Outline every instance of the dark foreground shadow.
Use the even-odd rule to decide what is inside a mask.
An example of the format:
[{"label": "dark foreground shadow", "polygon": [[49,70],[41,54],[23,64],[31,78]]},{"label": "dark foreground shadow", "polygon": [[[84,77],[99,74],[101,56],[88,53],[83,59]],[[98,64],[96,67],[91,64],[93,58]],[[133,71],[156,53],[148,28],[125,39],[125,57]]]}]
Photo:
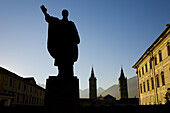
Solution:
[{"label": "dark foreground shadow", "polygon": [[[79,113],[117,113],[128,112],[133,113],[142,112],[146,113],[144,112],[150,113],[148,112],[153,113],[161,113],[166,112],[170,110],[170,106],[168,105],[156,105],[152,106],[89,106],[83,107],[81,106],[79,110]],[[0,108],[0,113],[51,113],[45,108],[47,107],[41,106],[37,107],[33,106],[17,106],[13,107],[6,107]]]}]

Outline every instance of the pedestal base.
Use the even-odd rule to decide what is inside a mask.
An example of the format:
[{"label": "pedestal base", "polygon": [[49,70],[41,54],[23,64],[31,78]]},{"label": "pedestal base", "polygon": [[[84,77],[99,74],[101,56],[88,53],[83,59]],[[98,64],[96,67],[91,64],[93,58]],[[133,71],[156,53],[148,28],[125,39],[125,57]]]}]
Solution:
[{"label": "pedestal base", "polygon": [[46,86],[45,101],[45,105],[50,112],[63,113],[77,113],[79,108],[79,81],[77,77],[64,78],[59,76],[49,76],[49,77],[46,82]]}]

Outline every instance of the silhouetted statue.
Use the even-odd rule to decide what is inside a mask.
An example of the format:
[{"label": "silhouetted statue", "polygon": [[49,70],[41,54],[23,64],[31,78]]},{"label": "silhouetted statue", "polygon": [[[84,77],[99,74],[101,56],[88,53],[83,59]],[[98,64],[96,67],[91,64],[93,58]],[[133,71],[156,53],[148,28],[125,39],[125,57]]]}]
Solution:
[{"label": "silhouetted statue", "polygon": [[47,10],[43,4],[41,7],[42,12],[44,13],[46,22],[48,22],[48,38],[47,47],[50,54],[55,60],[54,66],[58,66],[59,74],[59,76],[73,76],[73,68],[74,62],[76,62],[78,58],[78,45],[80,42],[79,36],[75,25],[73,22],[68,20],[68,17],[69,13],[65,8],[62,12],[62,14],[63,18],[61,20],[56,17],[54,17],[50,16],[47,12]]}]

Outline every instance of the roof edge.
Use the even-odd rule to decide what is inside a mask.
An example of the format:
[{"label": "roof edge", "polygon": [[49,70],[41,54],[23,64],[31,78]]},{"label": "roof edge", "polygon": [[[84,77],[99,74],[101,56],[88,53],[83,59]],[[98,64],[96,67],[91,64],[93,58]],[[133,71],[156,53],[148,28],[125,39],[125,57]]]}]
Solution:
[{"label": "roof edge", "polygon": [[[167,26],[165,29],[159,36],[151,45],[143,54],[139,59],[132,67],[133,68],[137,68],[139,63],[146,57],[148,56],[148,54],[156,47],[154,45],[160,44],[158,42],[162,41],[165,37],[161,39],[161,38],[166,32],[167,30],[168,32],[169,27],[170,29],[170,24],[165,25]],[[168,34],[169,33],[167,33],[167,34]],[[160,39],[162,40],[159,40]]]}]

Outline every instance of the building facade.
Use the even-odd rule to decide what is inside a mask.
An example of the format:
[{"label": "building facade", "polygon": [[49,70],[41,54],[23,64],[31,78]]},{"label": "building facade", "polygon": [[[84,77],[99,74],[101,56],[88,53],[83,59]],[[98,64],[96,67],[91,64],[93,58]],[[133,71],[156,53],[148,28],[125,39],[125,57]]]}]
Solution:
[{"label": "building facade", "polygon": [[119,79],[119,95],[120,99],[127,99],[128,98],[128,94],[127,83],[127,78],[125,78],[123,70],[123,68],[121,68],[121,71]]},{"label": "building facade", "polygon": [[132,67],[136,69],[137,77],[138,81],[138,85],[139,103],[141,105],[152,105],[157,104],[157,105],[166,103],[166,101],[165,97],[168,91],[168,88],[170,88],[170,23],[169,25],[168,23],[166,28],[161,34],[153,43],[145,52],[141,57],[135,64],[135,65]]},{"label": "building facade", "polygon": [[97,97],[97,87],[96,80],[97,80],[95,76],[94,75],[94,71],[92,66],[91,75],[89,79],[89,95],[90,99],[96,99]]},{"label": "building facade", "polygon": [[1,67],[0,68],[0,100],[1,106],[12,106],[23,105],[40,106],[44,105],[45,89],[37,85],[33,77],[28,78],[24,78],[17,75],[16,74],[9,71]]}]

